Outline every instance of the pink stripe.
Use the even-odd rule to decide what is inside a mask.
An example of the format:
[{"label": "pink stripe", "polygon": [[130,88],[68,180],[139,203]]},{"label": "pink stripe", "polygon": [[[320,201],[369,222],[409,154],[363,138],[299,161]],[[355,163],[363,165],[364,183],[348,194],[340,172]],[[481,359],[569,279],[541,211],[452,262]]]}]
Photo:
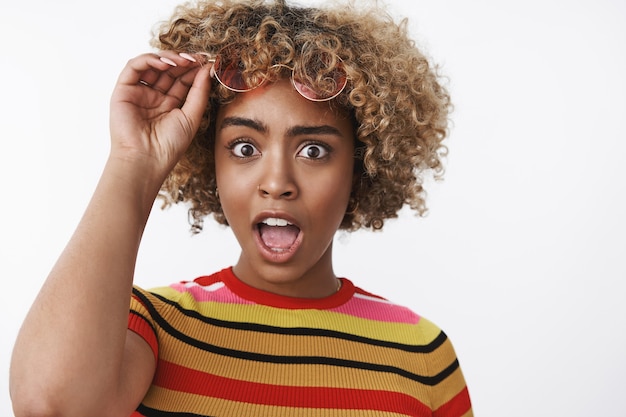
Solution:
[{"label": "pink stripe", "polygon": [[171,288],[181,293],[190,293],[196,302],[217,302],[233,304],[255,304],[236,295],[232,292],[224,285],[221,283],[215,287],[212,286],[204,287],[192,282],[188,283],[171,284]]},{"label": "pink stripe", "polygon": [[420,316],[416,314],[409,309],[392,303],[365,296],[360,296],[356,293],[355,296],[343,305],[333,309],[331,311],[349,315],[356,317],[378,321],[385,322],[412,324],[416,324],[420,321]]},{"label": "pink stripe", "polygon": [[[420,317],[409,309],[377,298],[357,293],[345,304],[335,308],[328,310],[334,312],[371,320],[394,323],[415,324],[419,322]],[[196,302],[215,302],[233,304],[250,305],[255,303],[238,296],[231,291],[222,283],[211,284],[205,287],[193,282],[185,282],[181,283],[172,284],[171,288],[181,293],[190,293]]]}]

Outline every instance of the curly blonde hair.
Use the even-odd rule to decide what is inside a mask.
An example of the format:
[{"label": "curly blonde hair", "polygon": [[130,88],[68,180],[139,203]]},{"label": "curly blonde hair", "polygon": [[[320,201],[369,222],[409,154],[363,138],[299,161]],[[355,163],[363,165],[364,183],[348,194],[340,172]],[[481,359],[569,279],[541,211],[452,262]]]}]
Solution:
[{"label": "curly blonde hair", "polygon": [[[348,79],[348,85],[333,102],[335,109],[349,113],[354,121],[357,155],[353,187],[349,205],[340,228],[351,231],[363,228],[381,229],[385,219],[397,217],[399,210],[406,204],[422,216],[426,212],[423,174],[430,170],[438,179],[443,173],[442,161],[447,149],[442,143],[447,134],[450,97],[436,70],[408,36],[406,19],[398,24],[380,9],[362,10],[350,4],[335,8],[306,8],[290,6],[279,0],[269,3],[262,0],[211,0],[180,5],[169,21],[161,23],[151,45],[159,49],[214,55],[221,51],[237,51],[246,77],[278,77],[269,73],[275,65],[310,65],[321,60],[331,65],[342,65]],[[186,153],[163,184],[160,195],[164,200],[164,206],[180,202],[190,203],[189,220],[195,233],[201,230],[205,216],[212,213],[219,223],[227,224],[216,191],[214,152],[214,123],[219,106],[228,103],[236,94],[215,83],[202,125]],[[315,88],[316,80],[310,80]]]}]

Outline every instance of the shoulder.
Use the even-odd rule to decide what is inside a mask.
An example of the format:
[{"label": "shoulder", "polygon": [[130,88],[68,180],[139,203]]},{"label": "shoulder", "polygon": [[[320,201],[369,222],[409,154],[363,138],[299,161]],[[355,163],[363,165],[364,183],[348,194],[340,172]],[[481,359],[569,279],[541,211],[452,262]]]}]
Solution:
[{"label": "shoulder", "polygon": [[173,305],[190,306],[194,303],[219,299],[225,285],[223,281],[223,270],[210,275],[202,276],[190,281],[180,281],[164,286],[145,289],[134,285],[132,295],[133,299],[140,303],[145,305],[149,304],[155,306]]},{"label": "shoulder", "polygon": [[361,310],[365,310],[369,312],[372,319],[376,319],[389,322],[411,325],[423,333],[428,334],[441,332],[441,329],[433,322],[429,320],[411,308],[401,304],[398,304],[384,297],[367,291],[359,287],[355,287],[354,298],[355,307]]},{"label": "shoulder", "polygon": [[405,318],[404,322],[400,325],[389,323],[388,328],[392,330],[394,334],[389,336],[404,342],[395,346],[399,357],[405,357],[405,367],[414,373],[422,384],[430,388],[429,398],[436,415],[447,416],[469,416],[473,415],[470,398],[465,380],[456,352],[448,335],[434,322],[414,312],[407,307],[395,304],[381,297],[358,289],[354,296],[369,300],[372,305],[377,305],[380,312],[385,312],[387,318]]},{"label": "shoulder", "polygon": [[396,342],[402,345],[410,346],[419,351],[438,348],[448,338],[439,326],[432,321],[424,317],[409,307],[395,303],[386,298],[355,286],[354,295],[350,301],[335,311],[351,316],[370,330],[375,330],[379,337],[385,340]]}]

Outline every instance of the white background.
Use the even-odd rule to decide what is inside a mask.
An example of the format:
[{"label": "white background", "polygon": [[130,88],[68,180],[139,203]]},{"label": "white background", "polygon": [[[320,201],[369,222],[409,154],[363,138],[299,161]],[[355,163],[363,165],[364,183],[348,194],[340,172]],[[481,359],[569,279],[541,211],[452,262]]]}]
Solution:
[{"label": "white background", "polygon": [[[430,215],[422,220],[405,213],[382,233],[340,234],[336,246],[336,271],[366,289],[407,305],[442,326],[454,341],[472,396],[477,417],[577,416],[626,417],[626,289],[626,220],[626,127],[626,2],[622,0],[523,1],[392,0],[392,13],[409,17],[411,32],[448,75],[455,108],[446,179],[430,187]],[[169,15],[176,0],[43,1],[3,1],[0,7],[2,51],[0,55],[0,276],[3,284],[0,294],[0,416],[12,416],[7,384],[10,353],[20,324],[48,272],[75,227],[95,185],[108,152],[108,100],[116,78],[128,58],[147,50],[152,25]],[[208,273],[234,262],[238,251],[229,231],[209,222],[203,235],[190,237],[183,207],[162,212],[155,208],[140,254],[136,282],[147,287]]]}]

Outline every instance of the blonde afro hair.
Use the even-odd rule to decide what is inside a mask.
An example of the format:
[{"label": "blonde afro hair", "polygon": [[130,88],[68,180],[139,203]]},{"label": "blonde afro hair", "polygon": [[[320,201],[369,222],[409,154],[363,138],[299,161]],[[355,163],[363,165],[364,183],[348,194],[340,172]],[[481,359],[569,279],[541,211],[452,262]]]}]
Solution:
[{"label": "blonde afro hair", "polygon": [[[169,21],[161,24],[152,42],[157,49],[214,55],[221,51],[236,51],[247,74],[258,74],[277,64],[306,65],[322,60],[333,65],[342,65],[348,77],[348,85],[332,105],[350,115],[354,122],[356,143],[355,179],[349,205],[340,228],[347,230],[364,228],[381,229],[385,219],[397,217],[399,210],[406,204],[422,216],[426,210],[423,174],[428,171],[439,177],[443,174],[442,159],[447,151],[442,142],[447,134],[450,97],[436,70],[407,34],[406,20],[396,24],[389,14],[378,8],[362,10],[349,3],[340,7],[305,8],[286,5],[284,1],[268,2],[261,0],[211,0],[180,5]],[[212,213],[218,222],[227,224],[216,191],[213,126],[219,106],[228,103],[235,94],[216,83],[202,125],[187,152],[163,184],[160,195],[167,205],[182,202],[190,204],[189,217],[193,232],[201,231],[204,216]]]}]

